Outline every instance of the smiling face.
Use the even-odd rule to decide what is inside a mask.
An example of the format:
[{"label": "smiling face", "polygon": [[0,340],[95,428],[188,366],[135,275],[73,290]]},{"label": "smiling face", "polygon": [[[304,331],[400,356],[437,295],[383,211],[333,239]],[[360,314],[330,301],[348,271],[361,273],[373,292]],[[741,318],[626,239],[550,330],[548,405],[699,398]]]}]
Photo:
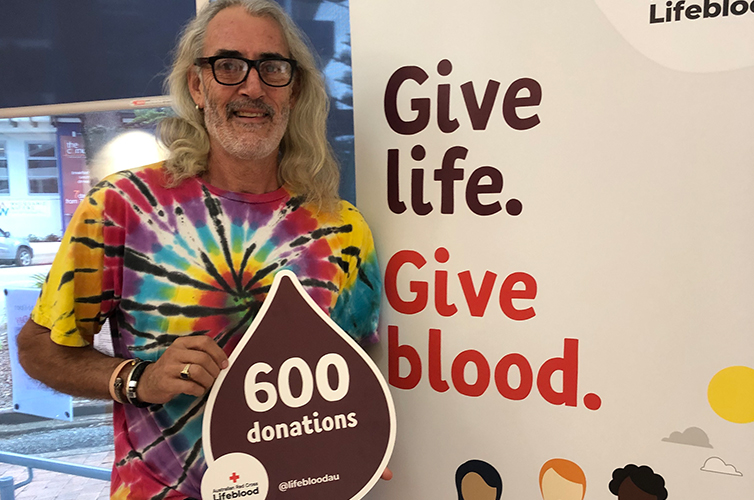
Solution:
[{"label": "smiling face", "polygon": [[[204,110],[205,123],[210,139],[210,156],[229,156],[238,160],[276,160],[279,145],[287,126],[291,108],[294,103],[293,90],[295,83],[285,87],[269,87],[260,81],[257,71],[252,68],[245,82],[235,86],[226,86],[216,83],[209,65],[200,67],[200,75],[191,70],[188,75],[190,91],[195,103]],[[202,53],[203,57],[218,55],[235,55],[255,60],[267,57],[290,57],[289,50],[279,25],[271,18],[250,16],[241,6],[223,9],[208,24]]]}]

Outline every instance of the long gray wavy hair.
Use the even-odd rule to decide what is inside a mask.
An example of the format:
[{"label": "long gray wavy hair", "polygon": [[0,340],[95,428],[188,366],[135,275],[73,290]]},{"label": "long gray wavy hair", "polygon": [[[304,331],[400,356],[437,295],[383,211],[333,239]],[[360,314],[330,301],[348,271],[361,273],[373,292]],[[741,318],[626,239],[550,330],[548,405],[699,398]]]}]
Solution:
[{"label": "long gray wavy hair", "polygon": [[163,119],[158,130],[160,139],[170,151],[166,165],[172,185],[178,185],[182,180],[206,172],[210,144],[202,113],[197,109],[189,91],[187,75],[189,71],[197,71],[193,61],[202,54],[207,25],[217,13],[228,7],[241,6],[252,16],[271,18],[279,24],[292,56],[298,62],[293,85],[297,103],[291,111],[289,123],[280,145],[281,154],[278,172],[279,181],[296,194],[303,194],[320,209],[332,211],[338,199],[339,169],[326,136],[326,122],[329,109],[329,102],[321,74],[316,67],[315,60],[301,32],[279,6],[271,0],[218,0],[207,5],[185,28],[177,47],[171,72],[165,82],[166,91],[172,96],[174,109],[178,117]]}]

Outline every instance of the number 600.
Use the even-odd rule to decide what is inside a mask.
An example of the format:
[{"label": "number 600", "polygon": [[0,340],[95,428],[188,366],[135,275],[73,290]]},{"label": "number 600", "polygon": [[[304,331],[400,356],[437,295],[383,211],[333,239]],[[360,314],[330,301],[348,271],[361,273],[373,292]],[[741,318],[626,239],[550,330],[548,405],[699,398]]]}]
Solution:
[{"label": "number 600", "polygon": [[[257,376],[261,373],[268,374],[274,369],[266,362],[257,362],[247,371],[244,382],[244,392],[247,404],[252,411],[259,412],[266,412],[275,406],[279,396],[281,401],[290,408],[299,408],[309,403],[312,397],[315,385],[322,398],[330,402],[340,401],[349,391],[350,376],[347,364],[343,357],[335,353],[328,353],[321,357],[316,366],[314,375],[306,362],[301,357],[292,357],[283,362],[280,367],[277,379],[277,389],[272,382],[257,381]],[[292,395],[290,381],[291,372],[295,369],[299,374],[302,381],[301,393],[297,396]],[[337,387],[331,387],[328,375],[329,366],[335,367],[338,375]],[[267,396],[265,401],[260,401],[258,394],[263,392]]]}]

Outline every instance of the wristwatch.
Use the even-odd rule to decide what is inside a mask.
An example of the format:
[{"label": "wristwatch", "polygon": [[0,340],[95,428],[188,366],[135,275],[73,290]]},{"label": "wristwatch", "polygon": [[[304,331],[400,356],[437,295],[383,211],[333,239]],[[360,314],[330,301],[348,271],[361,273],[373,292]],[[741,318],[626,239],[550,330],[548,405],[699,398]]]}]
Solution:
[{"label": "wristwatch", "polygon": [[144,360],[139,360],[130,373],[127,380],[126,391],[126,396],[129,403],[138,408],[145,408],[152,405],[151,403],[140,401],[137,396],[136,392],[140,378],[147,366],[152,363],[152,361]]}]

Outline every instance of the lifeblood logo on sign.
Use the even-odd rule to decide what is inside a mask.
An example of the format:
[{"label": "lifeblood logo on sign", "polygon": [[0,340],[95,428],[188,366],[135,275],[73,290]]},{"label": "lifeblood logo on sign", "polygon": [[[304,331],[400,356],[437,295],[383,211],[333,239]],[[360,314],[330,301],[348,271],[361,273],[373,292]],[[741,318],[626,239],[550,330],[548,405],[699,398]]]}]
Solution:
[{"label": "lifeblood logo on sign", "polygon": [[256,498],[347,500],[362,498],[378,480],[392,452],[395,438],[395,411],[387,385],[375,365],[357,344],[326,315],[306,293],[292,272],[282,270],[276,277],[261,310],[230,357],[230,366],[220,374],[210,393],[203,423],[203,445],[209,468],[202,481],[202,495],[204,499]]}]

